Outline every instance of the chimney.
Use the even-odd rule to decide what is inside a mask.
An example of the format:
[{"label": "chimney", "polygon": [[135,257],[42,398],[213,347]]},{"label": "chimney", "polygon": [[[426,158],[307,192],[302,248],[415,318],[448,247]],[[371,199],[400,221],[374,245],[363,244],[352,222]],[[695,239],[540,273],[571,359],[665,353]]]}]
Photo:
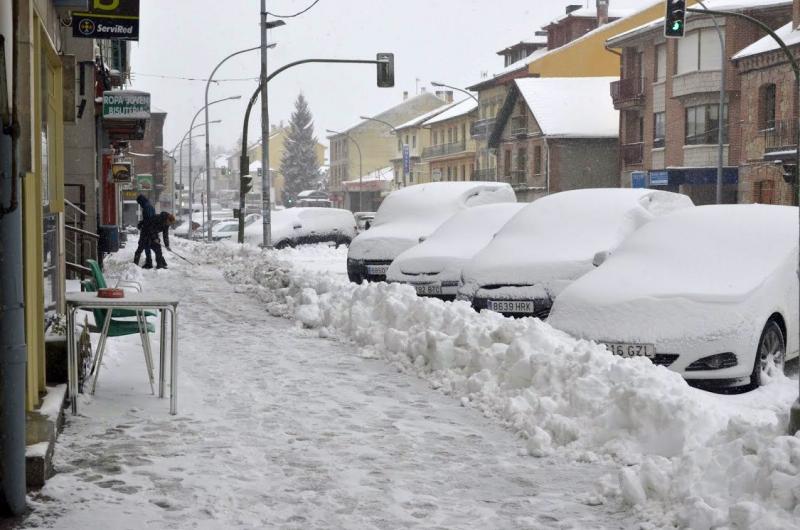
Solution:
[{"label": "chimney", "polygon": [[571,5],[567,5],[565,9],[566,14],[568,15],[577,10],[582,8],[584,6],[580,5],[572,4]]},{"label": "chimney", "polygon": [[437,97],[446,103],[452,103],[453,101],[453,92],[454,91],[451,90],[447,91],[436,91],[435,94]]},{"label": "chimney", "polygon": [[408,99],[408,95],[409,95],[408,91],[403,91],[403,99],[404,101]]},{"label": "chimney", "polygon": [[597,16],[597,23],[598,27],[602,26],[608,23],[609,13],[609,0],[596,0]]}]

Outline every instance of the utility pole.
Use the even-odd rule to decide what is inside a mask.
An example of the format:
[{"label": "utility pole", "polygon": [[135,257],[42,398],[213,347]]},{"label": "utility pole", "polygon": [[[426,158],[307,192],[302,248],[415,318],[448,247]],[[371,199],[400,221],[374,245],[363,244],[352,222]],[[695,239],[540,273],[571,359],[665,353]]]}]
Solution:
[{"label": "utility pole", "polygon": [[267,23],[266,0],[261,0],[261,70],[260,74],[261,96],[261,117],[262,151],[261,161],[262,171],[262,228],[263,232],[262,243],[263,248],[272,248],[271,233],[271,219],[270,198],[271,194],[269,170],[270,166],[269,155],[269,123],[267,77]]}]

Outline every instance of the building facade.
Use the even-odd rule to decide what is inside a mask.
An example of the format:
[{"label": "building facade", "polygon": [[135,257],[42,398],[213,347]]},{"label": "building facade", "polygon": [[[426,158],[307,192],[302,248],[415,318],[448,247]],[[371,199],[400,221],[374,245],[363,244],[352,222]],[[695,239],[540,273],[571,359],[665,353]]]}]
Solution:
[{"label": "building facade", "polygon": [[478,115],[478,103],[470,97],[452,105],[444,111],[424,122],[424,127],[430,131],[430,146],[423,148],[422,159],[423,166],[427,166],[427,172],[432,182],[449,181],[469,181],[474,180],[476,153],[476,142],[471,133],[471,128]]}]

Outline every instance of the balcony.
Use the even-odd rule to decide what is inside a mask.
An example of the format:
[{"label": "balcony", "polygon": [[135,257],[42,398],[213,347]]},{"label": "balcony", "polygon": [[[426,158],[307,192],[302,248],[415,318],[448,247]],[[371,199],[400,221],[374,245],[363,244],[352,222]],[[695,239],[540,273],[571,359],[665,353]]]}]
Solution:
[{"label": "balcony", "polygon": [[512,135],[516,137],[523,136],[527,136],[528,132],[528,123],[527,116],[513,116],[511,119],[511,123],[510,130]]},{"label": "balcony", "polygon": [[527,171],[524,169],[516,169],[511,171],[511,184],[527,184]]},{"label": "balcony", "polygon": [[793,124],[793,120],[785,120],[781,121],[774,121],[768,124],[768,126],[763,132],[765,144],[765,151],[770,152],[792,150],[796,149],[797,141],[797,126]]},{"label": "balcony", "polygon": [[486,119],[478,120],[472,123],[470,129],[470,133],[472,138],[478,138],[487,137],[491,133],[496,121],[495,118]]},{"label": "balcony", "polygon": [[643,161],[643,147],[645,145],[641,142],[636,143],[626,144],[621,147],[622,151],[623,164],[627,166],[634,165],[641,165]]},{"label": "balcony", "polygon": [[642,77],[631,77],[612,82],[610,86],[611,95],[613,102],[614,108],[618,110],[632,109],[642,107],[644,104],[646,93],[647,79]]},{"label": "balcony", "polygon": [[476,169],[472,174],[472,181],[496,181],[497,169],[496,167],[490,167],[492,168]]},{"label": "balcony", "polygon": [[423,158],[431,158],[440,157],[463,152],[466,151],[466,141],[462,140],[462,141],[453,143],[434,145],[435,146],[426,147],[423,151]]}]

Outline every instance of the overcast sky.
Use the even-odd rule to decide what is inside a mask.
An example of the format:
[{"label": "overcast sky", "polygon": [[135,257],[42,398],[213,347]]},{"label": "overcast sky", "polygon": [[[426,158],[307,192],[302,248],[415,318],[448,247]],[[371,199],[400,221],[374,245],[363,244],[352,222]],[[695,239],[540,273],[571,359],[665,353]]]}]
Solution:
[{"label": "overcast sky", "polygon": [[[587,0],[322,0],[308,12],[271,31],[268,39],[278,45],[269,51],[269,72],[288,62],[308,58],[374,58],[376,52],[394,52],[396,63],[396,87],[377,89],[375,67],[368,65],[302,65],[287,71],[270,83],[270,118],[273,124],[288,120],[299,91],[307,98],[315,120],[315,134],[327,145],[325,129],[345,128],[357,122],[359,115],[374,115],[401,101],[404,89],[411,94],[434,80],[461,87],[479,81],[483,71],[491,74],[504,66],[496,51],[532,36],[535,31],[564,12],[566,4],[587,4]],[[172,149],[188,129],[193,116],[203,105],[205,82],[172,79],[176,77],[206,78],[221,59],[235,51],[259,45],[259,0],[141,0],[140,41],[133,44],[132,62],[133,88],[152,93],[152,104],[168,113],[165,129],[165,148]],[[227,61],[214,76],[218,79],[252,79],[211,84],[209,101],[233,95],[242,95],[242,100],[226,102],[210,107],[211,119],[222,119],[223,123],[212,126],[211,144],[232,148],[240,134],[246,103],[257,85],[260,52],[254,50]],[[279,14],[291,14],[308,6],[313,0],[267,0],[267,11]],[[611,8],[637,8],[652,4],[652,0],[611,0]],[[260,111],[256,108],[251,119],[250,138],[259,135]]]}]

